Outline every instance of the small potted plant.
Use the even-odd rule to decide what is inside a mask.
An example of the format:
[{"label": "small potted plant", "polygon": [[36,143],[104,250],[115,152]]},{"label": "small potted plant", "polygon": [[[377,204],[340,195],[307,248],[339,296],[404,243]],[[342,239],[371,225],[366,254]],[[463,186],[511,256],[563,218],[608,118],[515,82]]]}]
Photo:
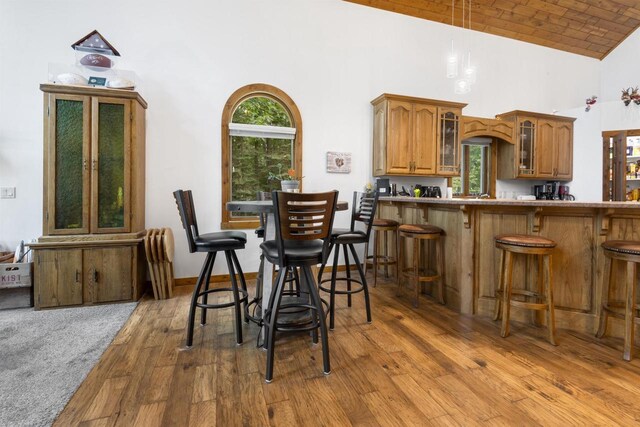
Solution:
[{"label": "small potted plant", "polygon": [[269,173],[269,180],[279,180],[281,183],[281,187],[282,191],[295,192],[299,191],[300,181],[304,176],[297,176],[295,169],[291,168],[285,173],[279,173],[277,174]]}]

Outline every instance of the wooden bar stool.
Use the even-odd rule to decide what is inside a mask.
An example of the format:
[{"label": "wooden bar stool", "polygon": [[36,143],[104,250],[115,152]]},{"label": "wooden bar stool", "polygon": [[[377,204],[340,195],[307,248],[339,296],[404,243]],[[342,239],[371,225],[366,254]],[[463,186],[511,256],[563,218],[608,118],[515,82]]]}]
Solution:
[{"label": "wooden bar stool", "polygon": [[[375,288],[377,284],[377,272],[380,265],[384,266],[385,279],[389,277],[388,268],[389,265],[396,265],[396,276],[398,275],[397,264],[397,259],[389,249],[388,233],[392,233],[393,243],[397,249],[398,241],[398,228],[399,224],[396,220],[374,218],[372,229],[374,233],[374,252],[372,256],[368,256],[369,242],[365,243],[365,251],[366,259],[364,267],[364,274],[366,274],[367,265],[372,264],[374,278],[373,285]],[[384,252],[381,252],[380,246],[382,242]]]},{"label": "wooden bar stool", "polygon": [[[609,315],[624,319],[624,344],[623,359],[630,362],[634,341],[634,323],[640,319],[636,314],[640,307],[636,302],[637,282],[637,268],[640,261],[640,242],[616,240],[604,242],[602,246],[606,259],[606,270],[609,276],[604,280],[602,306],[599,328],[596,335],[599,339],[605,334]],[[613,266],[614,261],[626,262],[625,301],[609,301],[609,295],[612,278],[615,276]],[[614,311],[613,308],[624,308],[623,312]]]},{"label": "wooden bar stool", "polygon": [[[501,337],[509,336],[509,328],[510,306],[515,306],[527,309],[547,312],[548,340],[553,345],[557,345],[555,339],[555,323],[551,266],[552,262],[552,253],[557,244],[552,240],[538,236],[513,234],[515,235],[500,235],[495,237],[495,246],[502,250],[500,262],[500,272],[498,288],[496,292],[494,320],[502,319]],[[537,291],[531,291],[524,289],[512,289],[513,256],[517,254],[537,256],[538,264],[538,270]],[[537,302],[523,301],[512,299],[512,295],[517,295],[545,302]]]},{"label": "wooden bar stool", "polygon": [[[397,252],[398,266],[397,295],[400,295],[402,284],[401,276],[415,281],[415,296],[414,307],[418,307],[419,298],[422,282],[439,282],[438,291],[438,302],[444,305],[444,256],[443,239],[440,237],[445,233],[442,229],[436,226],[424,224],[403,224],[398,227],[398,230],[400,239]],[[436,254],[436,267],[435,271],[428,268],[428,266],[421,266],[421,243],[424,241],[430,241],[434,242]],[[405,268],[401,267],[403,258],[404,244],[401,238],[413,239],[413,254],[411,267]]]}]

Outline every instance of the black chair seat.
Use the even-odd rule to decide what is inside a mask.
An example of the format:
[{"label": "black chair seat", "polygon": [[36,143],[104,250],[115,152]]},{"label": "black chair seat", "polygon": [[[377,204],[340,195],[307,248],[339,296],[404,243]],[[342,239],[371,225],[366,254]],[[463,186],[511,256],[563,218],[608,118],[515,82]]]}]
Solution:
[{"label": "black chair seat", "polygon": [[352,231],[334,236],[332,236],[331,240],[332,244],[355,244],[364,243],[368,240],[365,232],[361,231]]},{"label": "black chair seat", "polygon": [[226,231],[224,232],[218,232],[203,234],[193,239],[196,247],[196,251],[201,252],[231,250],[240,249],[244,249],[247,239],[245,232],[235,231]]},{"label": "black chair seat", "polygon": [[[289,240],[284,242],[285,257],[290,265],[314,265],[322,262],[323,248],[323,244],[322,240],[300,241]],[[274,264],[278,264],[279,260],[277,241],[273,240],[263,242],[260,246],[268,260]]]}]

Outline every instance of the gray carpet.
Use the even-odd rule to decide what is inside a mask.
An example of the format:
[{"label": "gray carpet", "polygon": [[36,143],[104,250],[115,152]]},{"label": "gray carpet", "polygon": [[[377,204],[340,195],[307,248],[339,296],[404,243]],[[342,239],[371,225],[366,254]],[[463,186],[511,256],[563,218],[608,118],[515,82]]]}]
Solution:
[{"label": "gray carpet", "polygon": [[0,426],[47,426],[51,424],[100,357],[136,307],[137,303],[128,303],[38,311],[28,309],[0,310]]}]

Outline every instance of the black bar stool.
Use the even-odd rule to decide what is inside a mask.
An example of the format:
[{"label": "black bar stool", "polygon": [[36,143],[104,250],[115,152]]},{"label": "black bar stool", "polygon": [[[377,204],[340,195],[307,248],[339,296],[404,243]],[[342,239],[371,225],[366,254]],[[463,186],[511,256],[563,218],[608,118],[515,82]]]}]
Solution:
[{"label": "black bar stool", "polygon": [[[174,195],[183,226],[186,232],[188,245],[190,253],[206,251],[207,255],[193,292],[189,314],[186,344],[188,348],[192,346],[196,307],[201,308],[201,325],[206,324],[206,310],[230,307],[234,306],[236,340],[237,344],[242,344],[241,303],[247,304],[248,295],[244,276],[234,250],[245,248],[246,240],[246,234],[238,231],[217,232],[199,235],[198,227],[191,190],[176,190]],[[224,251],[226,259],[232,286],[228,288],[219,288],[209,289],[210,278],[216,255],[218,251]],[[208,294],[232,291],[233,301],[226,303],[208,304]],[[241,289],[238,288],[236,277],[236,268],[241,284]]]},{"label": "black bar stool", "polygon": [[[329,251],[335,249],[331,275],[331,278],[322,280],[322,275],[327,263],[321,265],[318,275],[319,289],[330,294],[329,308],[330,312],[330,329],[334,329],[335,307],[335,295],[347,295],[347,303],[350,308],[352,304],[351,297],[354,293],[364,292],[367,322],[371,322],[370,298],[365,274],[354,247],[355,244],[366,244],[369,240],[378,200],[378,193],[369,194],[354,192],[352,206],[351,224],[349,229],[332,229]],[[338,264],[340,249],[343,249],[346,272],[346,277],[337,277]],[[359,279],[351,276],[351,267],[349,259],[349,250],[352,255],[360,277]],[[338,281],[346,283],[346,289],[337,290],[336,285]],[[357,223],[364,223],[364,231],[356,229]],[[322,285],[330,282],[330,287]],[[356,284],[356,289],[352,288],[352,284]]]},{"label": "black bar stool", "polygon": [[[548,341],[553,345],[557,345],[555,339],[555,319],[553,298],[552,263],[552,253],[557,245],[555,241],[542,237],[530,235],[504,235],[495,236],[495,247],[501,249],[500,272],[498,287],[496,291],[494,320],[502,319],[501,336],[506,338],[509,334],[509,320],[511,305],[527,309],[547,312]],[[513,256],[518,254],[536,256],[538,261],[538,270],[537,291],[531,291],[524,289],[512,289]],[[512,295],[522,296],[544,302],[533,302],[513,299]]]},{"label": "black bar stool", "polygon": [[[636,299],[637,289],[637,271],[640,260],[640,241],[629,241],[615,240],[602,243],[607,265],[605,269],[607,276],[604,282],[599,328],[596,337],[601,338],[606,332],[609,315],[618,318],[624,319],[624,339],[623,360],[631,361],[634,342],[635,324],[640,318],[637,314],[640,309]],[[626,263],[626,280],[624,284],[625,301],[609,301],[609,295],[612,281],[616,286],[613,266],[615,261]],[[622,312],[617,311],[613,308],[623,308]]]},{"label": "black bar stool", "polygon": [[[280,268],[265,311],[267,362],[265,377],[267,383],[272,382],[276,331],[313,331],[313,342],[317,342],[317,332],[320,328],[323,358],[323,373],[330,374],[330,363],[328,341],[328,332],[323,305],[311,267],[325,262],[329,253],[330,239],[338,192],[334,191],[323,193],[293,193],[274,191],[273,196],[275,212],[275,239],[263,242],[260,246],[266,258]],[[291,268],[299,268],[305,281],[308,298],[297,297],[285,300],[283,298],[287,269]],[[278,320],[283,311],[290,310],[304,309],[310,315],[293,323]]]}]

